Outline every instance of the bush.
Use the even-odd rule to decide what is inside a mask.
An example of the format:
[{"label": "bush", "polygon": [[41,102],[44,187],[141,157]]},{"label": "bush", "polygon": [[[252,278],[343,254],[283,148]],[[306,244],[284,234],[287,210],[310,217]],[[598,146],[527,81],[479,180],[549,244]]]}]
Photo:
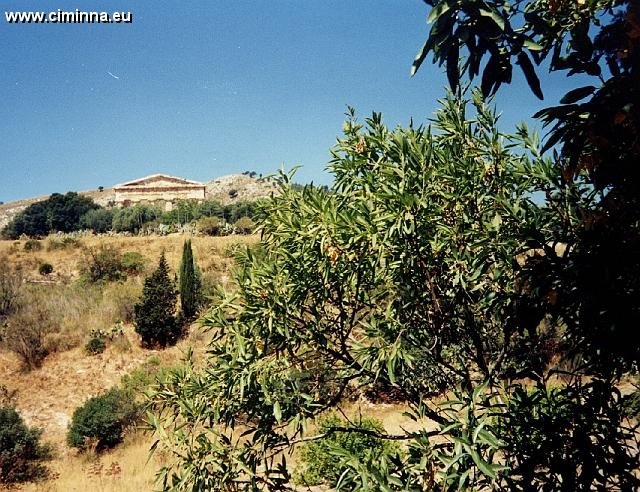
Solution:
[{"label": "bush", "polygon": [[255,228],[255,224],[253,220],[247,216],[244,216],[237,220],[234,225],[238,232],[242,234],[251,234]]},{"label": "bush", "polygon": [[6,257],[0,257],[0,320],[11,314],[17,309],[22,288],[22,275],[20,270],[15,269],[10,266],[9,261]]},{"label": "bush", "polygon": [[51,274],[54,270],[53,266],[49,263],[44,263],[39,266],[38,270],[40,275],[45,276]]},{"label": "bush", "polygon": [[110,246],[101,245],[99,249],[87,249],[87,256],[84,264],[81,268],[85,277],[92,282],[97,282],[102,280],[107,281],[117,281],[126,279],[126,273],[123,264],[123,260],[122,256],[118,250]]},{"label": "bush", "polygon": [[39,251],[42,249],[42,245],[40,241],[34,239],[30,239],[25,242],[24,247],[24,251]]},{"label": "bush", "polygon": [[117,388],[113,388],[105,394],[89,399],[83,406],[75,410],[72,419],[67,436],[67,442],[69,446],[83,450],[94,449],[98,451],[115,446],[121,442],[127,429],[138,421],[141,415],[141,408],[133,399],[130,393]]},{"label": "bush", "polygon": [[143,272],[146,264],[146,260],[141,254],[137,252],[130,251],[123,253],[121,261],[121,266],[128,274],[137,275]]},{"label": "bush", "polygon": [[361,418],[357,425],[353,425],[334,414],[328,416],[318,420],[318,431],[322,433],[329,433],[327,437],[307,443],[302,449],[300,458],[304,465],[298,467],[295,473],[295,481],[305,485],[315,485],[324,484],[335,487],[346,468],[350,466],[347,462],[355,459],[362,463],[375,463],[385,456],[390,456],[400,451],[396,443],[386,441],[364,433],[331,431],[336,427],[362,429],[381,433],[385,432],[382,422],[373,418]]},{"label": "bush", "polygon": [[5,326],[2,341],[5,347],[16,354],[20,359],[25,370],[30,370],[40,366],[45,357],[49,354],[51,350],[47,336],[55,330],[55,320],[42,302],[24,305],[10,317]]},{"label": "bush", "polygon": [[90,355],[96,355],[104,352],[106,348],[106,343],[103,337],[95,336],[90,338],[88,342],[86,343],[85,348],[85,352]]},{"label": "bush", "polygon": [[81,246],[81,241],[76,238],[67,236],[62,239],[50,238],[48,242],[47,249],[49,251],[64,250],[68,249],[77,248]]},{"label": "bush", "polygon": [[197,230],[199,233],[211,236],[216,236],[220,234],[221,224],[221,220],[217,217],[205,217],[197,220]]},{"label": "bush", "polygon": [[640,390],[636,389],[634,392],[626,396],[623,401],[624,405],[624,413],[626,417],[638,419],[640,416]]},{"label": "bush", "polygon": [[40,444],[41,430],[27,427],[16,410],[10,406],[0,406],[0,484],[6,484],[43,479],[47,476],[47,469],[41,462],[50,458],[52,454],[50,446]]},{"label": "bush", "polygon": [[89,229],[96,233],[103,233],[111,230],[114,215],[114,211],[110,209],[100,208],[101,209],[90,210],[80,217],[80,227],[83,229]]},{"label": "bush", "polygon": [[131,207],[119,209],[114,212],[112,223],[112,229],[117,232],[122,232],[126,231],[136,233],[142,228],[145,223],[156,220],[162,216],[162,210],[157,206],[142,204],[137,204]]}]

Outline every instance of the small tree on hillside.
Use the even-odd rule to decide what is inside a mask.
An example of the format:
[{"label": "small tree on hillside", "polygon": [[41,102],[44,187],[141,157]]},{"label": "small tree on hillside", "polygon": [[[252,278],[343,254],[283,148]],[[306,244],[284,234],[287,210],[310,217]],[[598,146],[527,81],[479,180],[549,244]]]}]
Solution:
[{"label": "small tree on hillside", "polygon": [[181,311],[182,317],[186,320],[193,318],[195,315],[200,303],[201,291],[201,280],[196,269],[190,239],[184,243],[179,275],[179,287],[181,306]]},{"label": "small tree on hillside", "polygon": [[142,296],[139,303],[135,305],[135,319],[136,331],[142,338],[143,345],[150,346],[156,345],[165,346],[176,341],[180,334],[180,328],[177,324],[174,314],[177,294],[174,282],[170,279],[168,266],[163,252],[160,258],[158,267],[145,281]]}]

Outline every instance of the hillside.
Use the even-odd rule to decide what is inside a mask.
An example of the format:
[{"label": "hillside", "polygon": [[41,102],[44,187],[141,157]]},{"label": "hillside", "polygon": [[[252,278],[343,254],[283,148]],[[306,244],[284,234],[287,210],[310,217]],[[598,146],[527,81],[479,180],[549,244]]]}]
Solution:
[{"label": "hillside", "polygon": [[[0,256],[10,264],[21,268],[26,278],[25,288],[49,292],[48,302],[53,302],[64,315],[58,318],[60,333],[57,342],[60,348],[45,358],[41,366],[26,373],[15,354],[0,346],[0,400],[8,395],[28,424],[43,429],[43,439],[55,447],[55,458],[48,465],[53,474],[51,479],[41,484],[24,484],[21,491],[62,491],[94,489],[110,492],[152,490],[155,473],[168,459],[166,453],[158,453],[149,460],[149,449],[153,442],[153,437],[142,432],[129,434],[121,445],[98,456],[80,454],[66,446],[65,437],[73,412],[89,398],[97,395],[122,382],[123,377],[133,377],[143,371],[178,365],[188,347],[193,348],[195,361],[201,360],[209,336],[194,322],[187,336],[174,347],[163,350],[143,349],[131,322],[124,322],[124,338],[107,346],[105,352],[92,356],[85,353],[83,346],[91,329],[109,327],[119,314],[118,306],[134,303],[141,291],[143,275],[133,276],[122,282],[112,282],[101,287],[79,284],[80,268],[88,250],[103,246],[115,248],[121,253],[137,251],[145,258],[144,274],[156,266],[160,253],[164,251],[172,272],[176,271],[180,260],[182,245],[187,236],[178,235],[145,237],[103,236],[86,235],[80,238],[78,243],[62,250],[54,247],[59,239],[53,236],[41,241],[42,250],[25,251],[26,241],[0,241]],[[259,240],[256,236],[192,237],[194,254],[205,280],[233,289],[231,251],[239,244],[254,244]],[[399,432],[403,429],[418,429],[421,425],[401,416],[405,406],[392,404],[373,405],[365,401],[344,403],[343,411],[356,416],[363,412],[381,419],[389,432]],[[47,284],[36,283],[42,279],[37,266],[45,262],[52,264],[55,270]],[[76,340],[76,346],[65,349],[61,341],[69,345],[71,338]]]},{"label": "hillside", "polygon": [[[247,201],[253,201],[271,196],[276,190],[276,183],[271,180],[253,177],[245,174],[233,174],[219,177],[204,183],[206,187],[205,197],[218,201],[224,205]],[[31,204],[47,199],[49,195],[22,199],[0,205],[0,229],[10,222],[13,217]],[[112,188],[104,188],[103,191],[94,190],[80,191],[79,194],[92,198],[98,205],[107,206],[115,199],[115,194]]]}]

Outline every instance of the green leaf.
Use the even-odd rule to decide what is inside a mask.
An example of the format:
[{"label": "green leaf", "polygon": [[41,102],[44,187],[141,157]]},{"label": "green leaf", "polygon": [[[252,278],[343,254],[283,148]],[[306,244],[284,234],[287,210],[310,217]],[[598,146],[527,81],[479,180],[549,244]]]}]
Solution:
[{"label": "green leaf", "polygon": [[531,89],[536,96],[537,97],[542,100],[544,97],[541,88],[539,79],[531,62],[526,52],[522,51],[517,55],[517,62],[520,66],[524,74],[528,84]]},{"label": "green leaf", "polygon": [[451,6],[448,1],[443,1],[433,7],[428,16],[427,21],[429,23],[433,23],[437,19],[443,14],[449,10]]},{"label": "green leaf", "polygon": [[273,405],[273,412],[277,422],[280,423],[282,419],[282,414],[280,405],[278,401],[276,401]]},{"label": "green leaf", "polygon": [[564,95],[560,102],[562,104],[572,104],[577,102],[592,94],[597,88],[593,86],[585,86],[570,91]]},{"label": "green leaf", "polygon": [[483,473],[488,476],[492,479],[496,479],[496,474],[491,465],[482,458],[474,448],[470,449],[470,454],[474,462]]},{"label": "green leaf", "polygon": [[411,68],[410,75],[413,77],[420,67],[433,46],[435,37],[430,35],[415,58]]},{"label": "green leaf", "polygon": [[505,22],[498,12],[494,10],[487,10],[482,8],[478,10],[482,16],[491,18],[498,27],[504,32],[505,26]]},{"label": "green leaf", "polygon": [[525,39],[522,45],[531,51],[540,51],[544,49],[542,48],[544,47],[530,39]]}]

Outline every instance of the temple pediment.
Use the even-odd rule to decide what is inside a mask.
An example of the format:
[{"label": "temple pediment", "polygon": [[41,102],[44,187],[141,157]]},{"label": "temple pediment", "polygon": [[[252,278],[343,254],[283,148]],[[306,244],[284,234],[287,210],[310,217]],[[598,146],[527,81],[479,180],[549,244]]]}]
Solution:
[{"label": "temple pediment", "polygon": [[114,186],[114,188],[124,191],[128,189],[153,188],[170,188],[183,187],[187,188],[196,187],[204,187],[205,185],[199,182],[183,178],[161,174],[157,174],[137,179]]}]

